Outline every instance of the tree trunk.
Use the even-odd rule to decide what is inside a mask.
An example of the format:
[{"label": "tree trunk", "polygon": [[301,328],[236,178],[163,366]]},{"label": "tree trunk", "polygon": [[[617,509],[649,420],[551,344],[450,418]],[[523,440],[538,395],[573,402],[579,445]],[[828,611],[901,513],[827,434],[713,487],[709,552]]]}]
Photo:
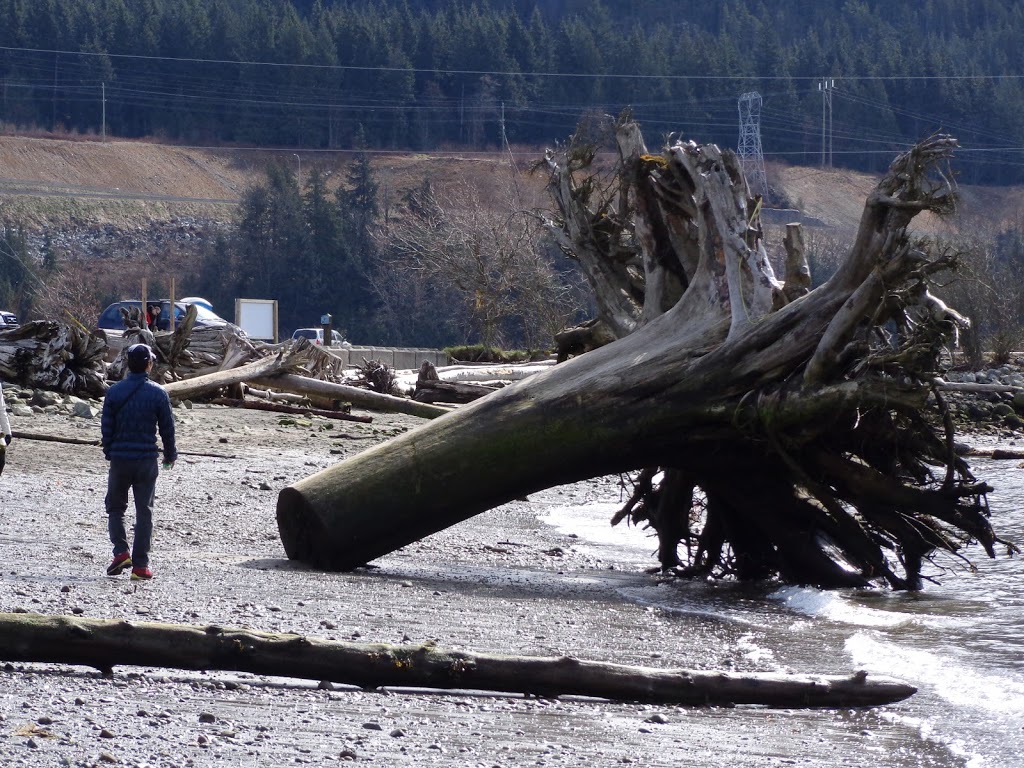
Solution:
[{"label": "tree trunk", "polygon": [[347,401],[356,406],[377,411],[403,413],[428,419],[432,419],[448,413],[448,409],[417,402],[406,398],[383,394],[360,388],[323,381],[292,374],[280,374],[256,378],[251,382],[261,386],[305,395],[320,396]]},{"label": "tree trunk", "polygon": [[213,626],[206,627],[26,614],[0,614],[0,658],[9,661],[88,665],[109,674],[115,666],[167,667],[190,670],[226,670],[349,684],[366,688],[391,687],[486,690],[542,696],[578,695],[617,700],[702,706],[711,705],[754,704],[785,708],[878,706],[902,700],[917,692],[913,686],[887,677],[870,678],[862,671],[849,677],[763,673],[738,674],[638,667],[562,658],[503,656],[442,649],[429,644],[409,646],[324,641],[292,634],[279,634]]},{"label": "tree trunk", "polygon": [[[940,173],[956,142],[936,136],[900,157],[867,200],[857,239],[846,260],[829,281],[808,294],[799,238],[790,231],[794,291],[787,295],[767,260],[759,223],[734,153],[679,142],[660,156],[648,155],[634,123],[618,125],[622,167],[618,201],[592,201],[593,185],[579,184],[571,146],[564,166],[547,157],[561,220],[551,222],[563,245],[586,264],[603,322],[626,335],[287,487],[278,495],[277,518],[287,555],[327,569],[350,569],[490,508],[545,488],[601,475],[653,468],[680,470],[674,513],[649,494],[636,496],[624,513],[656,523],[664,567],[683,536],[692,543],[684,574],[784,579],[830,587],[883,582],[897,588],[918,588],[922,559],[938,548],[954,552],[975,539],[992,555],[998,539],[987,522],[986,487],[953,451],[951,425],[933,388],[939,352],[962,318],[926,300],[928,276],[950,264],[909,239],[906,228],[919,211],[947,212],[953,206],[948,172]],[[899,328],[899,345],[884,331],[887,323]]]}]

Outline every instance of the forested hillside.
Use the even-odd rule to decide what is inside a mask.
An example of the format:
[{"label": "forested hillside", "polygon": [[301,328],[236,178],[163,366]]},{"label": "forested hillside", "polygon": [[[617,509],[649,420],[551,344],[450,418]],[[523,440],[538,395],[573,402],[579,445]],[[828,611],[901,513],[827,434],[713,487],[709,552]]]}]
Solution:
[{"label": "forested hillside", "polygon": [[1024,4],[993,0],[784,0],[692,0],[666,3],[649,0],[487,0],[478,3],[295,0],[0,0],[0,125],[9,130],[41,129],[132,137],[155,137],[180,142],[349,150],[361,124],[370,149],[416,150],[497,148],[505,144],[539,146],[567,137],[586,114],[631,108],[650,138],[671,133],[735,148],[738,134],[737,98],[753,90],[763,97],[760,130],[765,158],[819,165],[825,145],[834,164],[872,172],[885,168],[899,148],[941,129],[961,139],[958,167],[967,183],[1019,183],[1024,181],[1024,78],[1020,46],[1024,30]]}]

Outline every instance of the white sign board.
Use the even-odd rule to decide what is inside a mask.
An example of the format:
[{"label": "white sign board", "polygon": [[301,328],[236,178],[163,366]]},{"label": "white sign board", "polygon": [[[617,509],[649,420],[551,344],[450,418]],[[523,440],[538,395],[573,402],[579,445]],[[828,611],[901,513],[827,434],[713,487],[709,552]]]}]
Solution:
[{"label": "white sign board", "polygon": [[235,301],[235,324],[242,328],[250,338],[269,341],[276,343],[278,339],[278,305],[277,300],[245,299],[240,298]]}]

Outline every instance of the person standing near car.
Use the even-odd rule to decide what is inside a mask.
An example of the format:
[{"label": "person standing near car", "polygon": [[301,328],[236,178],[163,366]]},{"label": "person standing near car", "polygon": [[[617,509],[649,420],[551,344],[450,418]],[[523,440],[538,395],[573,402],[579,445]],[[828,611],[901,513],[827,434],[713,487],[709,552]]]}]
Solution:
[{"label": "person standing near car", "polygon": [[3,392],[2,382],[0,382],[0,475],[2,475],[6,462],[6,458],[7,448],[10,444],[12,440],[12,431],[7,413]]},{"label": "person standing near car", "polygon": [[[131,346],[126,353],[129,375],[109,389],[105,396],[101,418],[102,449],[106,459],[110,462],[105,506],[108,519],[108,531],[113,550],[113,559],[107,569],[108,576],[118,575],[130,567],[132,580],[150,580],[153,576],[149,561],[153,524],[152,520],[160,450],[156,441],[158,431],[162,441],[164,469],[171,470],[177,458],[174,421],[169,397],[164,389],[148,378],[155,359],[149,345],[139,343]],[[134,540],[129,552],[125,522],[129,488],[133,492],[136,513]]]}]

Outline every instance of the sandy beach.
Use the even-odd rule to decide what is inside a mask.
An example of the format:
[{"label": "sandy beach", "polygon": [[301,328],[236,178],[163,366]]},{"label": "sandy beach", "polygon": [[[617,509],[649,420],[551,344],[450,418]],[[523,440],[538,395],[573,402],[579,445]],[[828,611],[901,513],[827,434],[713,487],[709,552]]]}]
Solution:
[{"label": "sandy beach", "polygon": [[[320,573],[286,560],[273,510],[279,488],[423,422],[414,417],[373,413],[372,424],[287,417],[272,413],[198,405],[175,408],[181,460],[159,480],[151,582],[141,584],[103,574],[110,554],[103,508],[107,466],[98,447],[16,438],[0,486],[0,610],[206,625],[235,626],[328,639],[436,645],[474,651],[577,658],[657,667],[744,670],[769,668],[764,660],[747,652],[745,638],[758,629],[695,614],[670,613],[625,597],[639,589],[678,589],[625,558],[541,521],[550,509],[619,499],[615,477],[554,489],[488,512],[349,573]],[[573,698],[549,699],[485,693],[359,689],[317,681],[119,666],[110,677],[79,666],[5,664],[0,675],[0,764],[7,766],[275,766],[307,764],[518,766],[686,765],[719,766],[949,766],[949,754],[885,715],[885,710],[791,711],[751,707],[694,709]],[[99,420],[44,413],[11,417],[15,432],[98,439]],[[796,672],[845,674],[852,671],[836,658],[834,668],[807,668],[778,648],[770,666]]]}]

